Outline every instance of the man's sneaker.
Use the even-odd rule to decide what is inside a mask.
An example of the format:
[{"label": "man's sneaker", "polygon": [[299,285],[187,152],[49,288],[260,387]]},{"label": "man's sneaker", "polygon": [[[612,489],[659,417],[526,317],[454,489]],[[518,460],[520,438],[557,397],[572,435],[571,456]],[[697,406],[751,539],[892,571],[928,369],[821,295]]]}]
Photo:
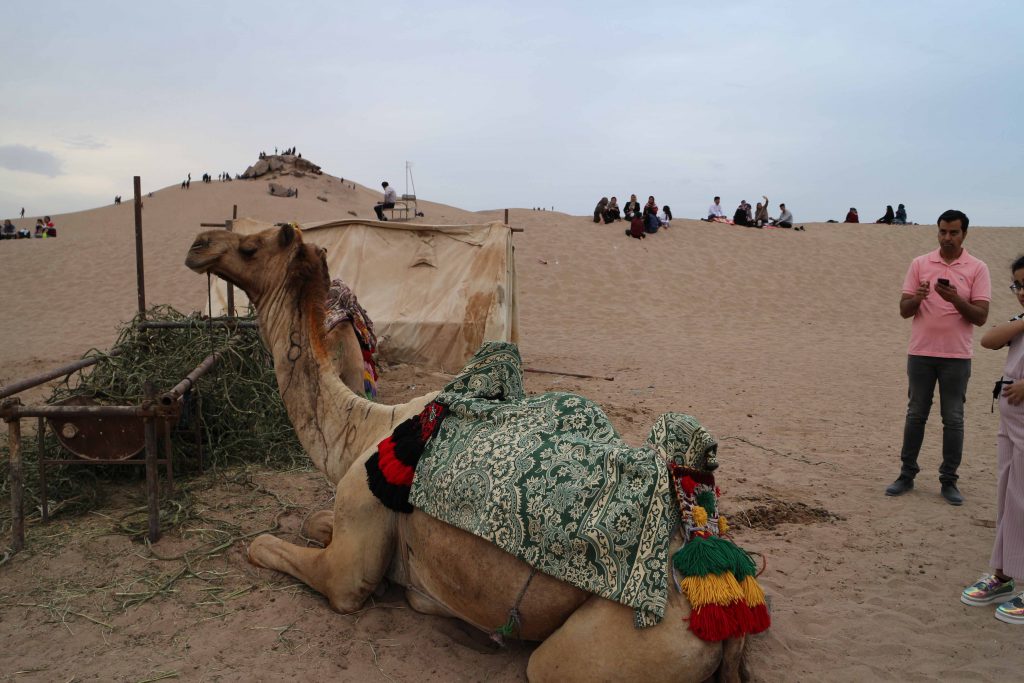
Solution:
[{"label": "man's sneaker", "polygon": [[914,485],[913,479],[908,477],[901,476],[888,487],[884,493],[888,496],[899,496],[913,489]]},{"label": "man's sneaker", "polygon": [[956,506],[962,505],[964,500],[962,495],[954,484],[941,484],[941,494],[946,501],[950,504]]},{"label": "man's sneaker", "polygon": [[997,619],[1006,623],[1015,624],[1024,624],[1024,592],[1010,600],[1001,604],[996,608],[995,615]]},{"label": "man's sneaker", "polygon": [[1013,595],[1015,586],[1013,579],[1002,580],[993,574],[988,574],[981,577],[977,582],[963,590],[960,599],[965,604],[973,606],[982,606],[1003,601]]}]

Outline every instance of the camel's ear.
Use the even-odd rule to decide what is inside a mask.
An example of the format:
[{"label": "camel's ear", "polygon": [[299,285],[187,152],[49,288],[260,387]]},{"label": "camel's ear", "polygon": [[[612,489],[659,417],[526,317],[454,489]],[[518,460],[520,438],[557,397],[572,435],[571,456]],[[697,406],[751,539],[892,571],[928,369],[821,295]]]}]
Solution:
[{"label": "camel's ear", "polygon": [[294,241],[298,234],[294,227],[289,224],[283,224],[279,233],[279,243],[282,248],[287,247]]}]

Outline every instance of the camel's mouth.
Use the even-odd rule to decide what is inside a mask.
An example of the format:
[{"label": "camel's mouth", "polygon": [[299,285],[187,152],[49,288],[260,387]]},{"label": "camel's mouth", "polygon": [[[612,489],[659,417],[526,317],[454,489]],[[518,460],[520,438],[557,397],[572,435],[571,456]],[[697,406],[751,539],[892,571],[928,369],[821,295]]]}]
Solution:
[{"label": "camel's mouth", "polygon": [[188,268],[198,273],[212,273],[224,278],[221,273],[217,272],[216,267],[220,259],[227,250],[227,245],[218,240],[214,240],[206,235],[200,235],[192,244],[186,257],[185,264]]},{"label": "camel's mouth", "polygon": [[190,248],[184,264],[190,269],[199,273],[205,273],[212,267],[219,255],[210,253],[211,240],[200,237],[194,241]]}]

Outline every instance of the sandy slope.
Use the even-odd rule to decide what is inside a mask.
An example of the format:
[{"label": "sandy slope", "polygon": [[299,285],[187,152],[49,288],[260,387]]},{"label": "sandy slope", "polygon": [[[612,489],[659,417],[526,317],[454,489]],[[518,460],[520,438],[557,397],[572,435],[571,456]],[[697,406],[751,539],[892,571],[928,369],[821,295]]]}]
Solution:
[{"label": "sandy slope", "polygon": [[[720,476],[726,513],[770,506],[760,518],[772,522],[784,505],[804,504],[803,522],[739,530],[740,543],[767,556],[763,583],[773,596],[775,626],[751,643],[750,665],[758,680],[1013,680],[1019,667],[1019,632],[993,619],[990,609],[968,608],[958,602],[958,591],[985,568],[992,537],[996,416],[989,412],[989,388],[1001,369],[1004,354],[978,349],[969,390],[962,487],[968,503],[955,510],[938,497],[939,427],[937,408],[925,440],[918,490],[897,500],[881,494],[897,473],[906,389],[904,366],[909,324],[896,314],[900,285],[910,258],[936,247],[935,228],[807,224],[807,232],[745,229],[684,220],[642,242],[624,237],[621,226],[596,226],[587,218],[513,209],[510,222],[527,230],[516,236],[524,358],[530,366],[613,377],[614,382],[529,375],[529,390],[577,390],[601,402],[628,440],[639,443],[657,414],[670,409],[694,413],[720,438]],[[5,295],[0,302],[0,383],[76,357],[88,347],[109,345],[119,322],[132,316],[136,306],[132,209],[126,204],[56,217],[60,239],[0,243]],[[203,307],[206,282],[181,264],[199,222],[220,220],[238,203],[241,214],[269,220],[315,220],[370,213],[379,193],[324,177],[287,180],[300,189],[300,199],[272,198],[261,181],[168,188],[145,200],[147,300],[191,310]],[[481,680],[522,678],[529,647],[489,655],[432,632],[421,644],[383,658],[380,667],[397,680]],[[231,643],[232,657],[226,662],[206,653],[198,680],[232,680],[238,666],[299,672],[342,658],[349,667],[349,652],[267,652],[265,642],[232,636],[230,620],[197,633]],[[1017,311],[1007,288],[1009,264],[1024,243],[1021,229],[971,228],[965,245],[992,268],[995,293],[990,320],[998,323]],[[33,631],[30,610],[0,616],[0,670],[30,667],[42,652],[28,641],[51,637],[73,650],[53,629]],[[148,605],[123,617],[88,671],[130,676],[121,663],[132,634],[178,609]],[[328,634],[336,620],[317,595],[279,595],[277,608],[301,615],[307,632]],[[349,638],[398,632],[411,640],[421,617],[395,609],[377,626],[352,627]],[[475,213],[421,202],[428,222],[443,223],[500,218],[500,211]],[[181,655],[169,636],[152,636],[154,667],[175,668]],[[8,580],[25,583],[47,559],[29,555],[0,569]],[[411,374],[389,385],[390,399],[398,400],[410,381],[436,383],[439,377]],[[233,570],[248,572],[237,551],[227,559]],[[80,622],[77,629],[91,634],[100,627]]]}]

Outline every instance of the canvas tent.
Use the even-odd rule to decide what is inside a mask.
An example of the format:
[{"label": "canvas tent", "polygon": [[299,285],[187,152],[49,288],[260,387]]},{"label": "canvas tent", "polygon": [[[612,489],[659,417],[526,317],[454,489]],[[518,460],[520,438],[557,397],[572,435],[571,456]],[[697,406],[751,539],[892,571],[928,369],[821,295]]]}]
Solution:
[{"label": "canvas tent", "polygon": [[[331,277],[339,277],[353,290],[373,321],[379,342],[379,357],[392,362],[406,362],[455,373],[485,340],[519,342],[515,260],[510,227],[500,222],[472,225],[439,226],[410,223],[340,220],[301,224],[304,240],[325,248]],[[233,220],[231,229],[244,235],[271,228],[272,224],[249,219]],[[212,306],[219,315],[226,311],[226,284],[218,279]],[[248,303],[243,293],[235,291],[236,307],[243,309]]]}]

